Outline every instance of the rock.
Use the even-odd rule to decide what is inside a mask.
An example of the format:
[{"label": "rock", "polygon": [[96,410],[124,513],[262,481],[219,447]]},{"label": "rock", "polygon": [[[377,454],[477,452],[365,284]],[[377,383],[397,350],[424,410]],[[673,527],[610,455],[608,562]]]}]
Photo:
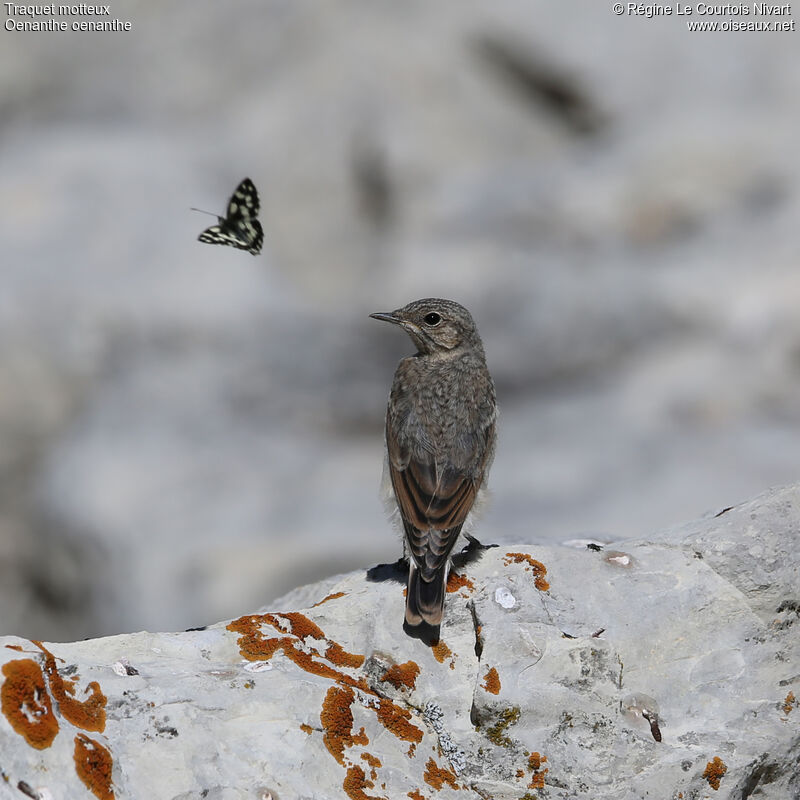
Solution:
[{"label": "rock", "polygon": [[266,610],[184,633],[137,633],[59,645],[7,636],[0,640],[0,776],[9,797],[264,798],[563,798],[800,798],[797,665],[800,654],[797,549],[787,545],[800,523],[800,485],[769,492],[751,502],[646,540],[558,547],[515,546],[490,549],[451,578],[441,642],[432,648],[402,634],[403,587],[392,567],[343,575],[290,593]]}]

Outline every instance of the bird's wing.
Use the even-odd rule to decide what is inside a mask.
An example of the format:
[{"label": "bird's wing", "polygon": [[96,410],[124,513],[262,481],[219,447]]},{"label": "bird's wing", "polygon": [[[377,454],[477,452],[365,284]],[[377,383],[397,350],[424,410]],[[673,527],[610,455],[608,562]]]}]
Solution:
[{"label": "bird's wing", "polygon": [[433,454],[423,450],[412,452],[402,446],[388,426],[386,431],[390,476],[411,549],[417,563],[430,569],[436,569],[447,558],[474,502],[478,490],[483,482],[494,434],[494,422],[476,438],[476,448],[481,451],[477,467],[468,474],[448,462],[438,464]]}]

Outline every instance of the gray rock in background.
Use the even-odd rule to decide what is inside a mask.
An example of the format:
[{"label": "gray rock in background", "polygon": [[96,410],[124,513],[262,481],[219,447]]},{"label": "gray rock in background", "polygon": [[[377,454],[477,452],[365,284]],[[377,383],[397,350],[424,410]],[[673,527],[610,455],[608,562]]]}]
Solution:
[{"label": "gray rock in background", "polygon": [[800,484],[768,493],[712,517],[634,542],[617,542],[602,548],[521,545],[487,550],[481,560],[462,569],[448,594],[441,643],[432,648],[402,633],[403,584],[392,580],[368,582],[362,570],[297,589],[260,612],[196,631],[173,634],[137,633],[67,644],[44,644],[10,636],[1,639],[0,773],[6,785],[36,797],[82,796],[185,798],[449,797],[632,800],[643,798],[800,798],[797,662],[800,657],[797,548],[791,546],[800,525]]},{"label": "gray rock in background", "polygon": [[[800,333],[797,217],[800,52],[794,34],[689,34],[682,19],[617,17],[601,4],[530,2],[383,5],[355,2],[334,7],[276,1],[112,5],[112,13],[133,23],[128,33],[0,33],[0,149],[0,631],[62,640],[139,629],[174,629],[232,615],[305,581],[398,556],[399,546],[378,501],[383,409],[395,363],[410,347],[366,317],[425,295],[448,295],[470,307],[480,326],[502,406],[500,442],[491,480],[495,500],[477,531],[483,540],[557,542],[587,533],[613,538],[634,536],[797,477]],[[247,173],[260,189],[266,241],[263,259],[194,241],[208,219],[187,210],[194,205],[220,213],[234,184]]]}]

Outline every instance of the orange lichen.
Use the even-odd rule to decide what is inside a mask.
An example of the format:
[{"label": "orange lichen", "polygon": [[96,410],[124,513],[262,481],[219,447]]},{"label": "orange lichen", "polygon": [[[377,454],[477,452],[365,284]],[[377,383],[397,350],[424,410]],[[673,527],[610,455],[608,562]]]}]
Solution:
[{"label": "orange lichen", "polygon": [[264,660],[269,660],[282,645],[285,639],[280,638],[266,638],[261,631],[261,625],[266,623],[271,625],[280,631],[280,627],[272,613],[262,615],[246,615],[230,622],[225,628],[229,631],[240,634],[238,643],[242,657],[251,661]]},{"label": "orange lichen", "polygon": [[721,779],[727,771],[727,767],[719,757],[715,756],[713,760],[707,763],[705,770],[702,776],[716,792],[719,788]]},{"label": "orange lichen", "polygon": [[422,730],[410,722],[411,712],[382,697],[376,710],[377,718],[387,730],[399,739],[415,743],[421,742],[423,735]]},{"label": "orange lichen", "polygon": [[549,771],[548,768],[542,768],[542,764],[547,762],[547,758],[541,755],[537,752],[532,752],[529,757],[527,762],[532,773],[532,777],[528,787],[534,789],[541,789],[545,787],[545,774]]},{"label": "orange lichen", "polygon": [[51,692],[58,705],[58,712],[72,724],[87,731],[100,732],[104,731],[106,719],[105,707],[107,699],[96,681],[89,683],[85,691],[91,693],[90,697],[82,702],[75,698],[77,678],[65,680],[59,675],[55,657],[40,641],[31,640],[45,654],[45,670]]},{"label": "orange lichen", "polygon": [[798,702],[795,698],[794,692],[790,691],[787,695],[785,699],[782,707],[784,713],[788,716],[791,712],[798,704]]},{"label": "orange lichen", "polygon": [[313,605],[312,608],[317,607],[329,601],[346,595],[346,592],[341,591],[334,593],[328,595],[324,598]]},{"label": "orange lichen", "polygon": [[376,757],[367,752],[362,752],[361,757],[369,765],[371,770],[370,775],[371,780],[373,781],[377,780],[377,774],[376,770],[382,766],[382,762]]},{"label": "orange lichen", "polygon": [[451,572],[448,576],[446,588],[446,593],[454,593],[463,588],[467,589],[468,593],[474,590],[474,585],[473,581],[464,575]]},{"label": "orange lichen", "polygon": [[331,686],[328,690],[320,714],[320,719],[324,732],[324,742],[327,749],[340,764],[344,765],[344,747],[352,747],[354,743],[363,744],[369,744],[363,727],[356,736],[352,735],[353,717],[351,706],[355,697],[354,691],[349,687]]},{"label": "orange lichen", "polygon": [[546,567],[540,562],[532,558],[529,554],[521,553],[507,553],[504,557],[504,565],[508,566],[512,563],[522,563],[526,564],[525,570],[533,572],[534,576],[534,584],[537,589],[541,591],[547,591],[550,587],[549,583],[544,577],[547,573]]},{"label": "orange lichen", "polygon": [[382,762],[376,757],[365,751],[361,755],[362,760],[364,760],[374,769],[382,767]]},{"label": "orange lichen", "polygon": [[418,791],[420,790],[414,790],[407,793],[407,796],[413,800],[427,800],[427,798]]},{"label": "orange lichen", "polygon": [[275,619],[278,623],[282,620],[288,623],[289,631],[292,635],[305,641],[307,638],[322,639],[326,638],[324,632],[311,620],[306,616],[298,612],[288,612],[274,615]]},{"label": "orange lichen", "polygon": [[456,775],[451,771],[445,768],[439,767],[432,758],[429,758],[423,778],[432,787],[439,792],[445,783],[455,790],[460,788],[456,781]]},{"label": "orange lichen", "polygon": [[524,777],[525,773],[523,769],[517,769],[516,773],[516,777],[519,778],[520,778]]},{"label": "orange lichen", "polygon": [[311,735],[313,731],[313,728],[309,725],[304,723],[300,725],[300,729],[306,733],[306,734]]},{"label": "orange lichen", "polygon": [[21,659],[4,664],[2,671],[6,679],[0,688],[0,709],[15,732],[22,736],[31,747],[41,750],[50,746],[58,732],[59,726],[53,712],[50,698],[46,690],[44,676],[39,665],[33,659]]},{"label": "orange lichen", "polygon": [[448,657],[451,653],[450,648],[441,640],[431,647],[434,656],[439,663],[443,663],[444,659]]},{"label": "orange lichen", "polygon": [[412,743],[409,747],[407,753],[407,758],[411,758],[415,757],[416,747],[416,743]]},{"label": "orange lichen", "polygon": [[374,787],[374,782],[367,779],[366,775],[363,769],[356,765],[351,765],[348,769],[343,784],[343,788],[348,797],[352,800],[379,800],[374,796],[365,793],[364,789]]},{"label": "orange lichen", "polygon": [[364,663],[365,657],[359,654],[353,654],[346,651],[336,642],[331,642],[325,653],[325,658],[338,666],[350,667],[356,669]]},{"label": "orange lichen", "polygon": [[[439,640],[436,644],[430,646],[434,656],[439,663],[443,663],[447,658],[453,655],[451,650],[443,641]],[[451,660],[449,664],[450,669],[455,669],[455,655]]]},{"label": "orange lichen", "polygon": [[19,645],[14,645],[8,644],[4,646],[8,649],[11,649],[20,652],[24,652],[23,646]]},{"label": "orange lichen", "polygon": [[528,759],[529,767],[533,772],[538,771],[541,767],[542,763],[548,762],[546,756],[541,756],[538,752],[534,752],[529,755]]},{"label": "orange lichen", "polygon": [[486,691],[495,695],[498,695],[501,689],[501,684],[497,670],[492,666],[488,671],[485,677],[485,680],[482,686]]},{"label": "orange lichen", "polygon": [[402,664],[396,664],[390,667],[384,674],[381,679],[382,682],[388,682],[398,689],[404,687],[413,690],[415,686],[416,679],[419,674],[420,670],[419,666],[413,661],[409,661]]},{"label": "orange lichen", "polygon": [[78,734],[75,738],[74,758],[77,775],[87,788],[100,800],[114,800],[115,796],[112,787],[112,770],[113,762],[110,751],[98,742],[82,734]]},{"label": "orange lichen", "polygon": [[[328,664],[322,663],[314,659],[314,654],[306,652],[300,645],[305,644],[309,646],[305,639],[319,639],[325,646],[325,655],[331,649],[321,629],[301,614],[269,614],[244,616],[228,624],[227,629],[241,634],[238,642],[241,655],[250,661],[269,660],[279,650],[304,671],[336,681],[348,678],[351,686],[359,683],[338,671]],[[283,634],[284,629],[281,623],[284,619],[289,624],[291,635],[268,637],[261,632],[261,625],[267,623]],[[340,653],[334,650],[334,656],[343,661],[348,661]]]},{"label": "orange lichen", "polygon": [[[423,739],[423,731],[411,722],[411,713],[388,699],[380,697],[368,684],[364,677],[357,677],[342,671],[342,667],[356,669],[364,663],[364,655],[349,653],[335,642],[330,641],[316,624],[300,613],[248,615],[228,623],[227,629],[239,634],[238,645],[242,656],[250,661],[267,660],[280,651],[297,666],[308,673],[331,680],[333,684],[327,691],[320,714],[326,748],[338,763],[347,768],[350,763],[345,756],[345,750],[355,745],[364,746],[370,742],[362,726],[358,734],[354,734],[352,705],[356,697],[354,689],[375,700],[364,704],[375,713],[379,722],[395,736],[414,745]],[[349,796],[357,798],[365,797],[362,789],[373,784],[361,782],[364,770],[350,765],[344,782]],[[399,666],[392,677],[415,678],[419,670],[411,661]],[[264,625],[272,627],[279,635],[273,636],[263,630]]]}]

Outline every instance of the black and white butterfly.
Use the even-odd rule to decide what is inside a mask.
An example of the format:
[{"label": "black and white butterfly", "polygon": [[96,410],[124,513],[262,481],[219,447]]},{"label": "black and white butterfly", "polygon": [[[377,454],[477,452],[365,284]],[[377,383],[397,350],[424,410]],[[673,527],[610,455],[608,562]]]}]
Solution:
[{"label": "black and white butterfly", "polygon": [[254,255],[260,254],[264,237],[262,225],[257,218],[260,206],[258,194],[255,186],[249,178],[244,178],[234,191],[229,201],[225,218],[218,216],[218,224],[208,228],[199,235],[198,240],[204,243],[226,245],[247,251]]}]

